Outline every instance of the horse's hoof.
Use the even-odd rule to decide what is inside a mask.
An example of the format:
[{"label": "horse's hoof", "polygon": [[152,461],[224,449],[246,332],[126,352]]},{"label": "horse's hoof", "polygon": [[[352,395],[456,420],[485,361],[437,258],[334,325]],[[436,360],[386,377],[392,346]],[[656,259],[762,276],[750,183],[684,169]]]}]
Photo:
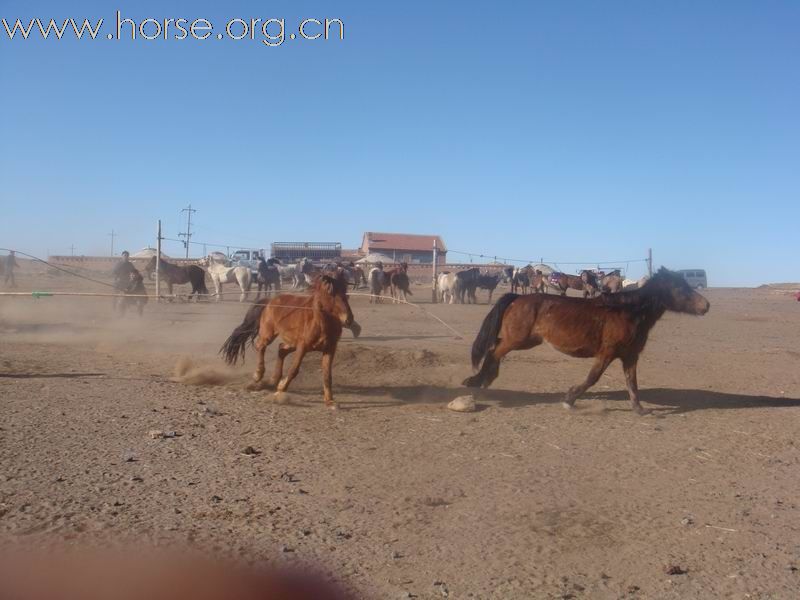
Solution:
[{"label": "horse's hoof", "polygon": [[652,414],[652,410],[651,409],[647,409],[640,407],[634,409],[637,415],[642,416],[644,416]]},{"label": "horse's hoof", "polygon": [[334,402],[330,402],[332,403],[326,403],[326,408],[332,411],[336,411],[339,409],[338,405]]},{"label": "horse's hoof", "polygon": [[282,404],[289,404],[289,395],[285,392],[278,391],[274,394],[273,398],[275,403]]},{"label": "horse's hoof", "polygon": [[259,391],[265,389],[266,383],[260,380],[261,381],[252,381],[245,386],[245,389],[249,391]]},{"label": "horse's hoof", "polygon": [[562,406],[567,410],[571,411],[575,409],[575,408],[574,404],[571,404],[565,401],[563,403],[562,401]]}]

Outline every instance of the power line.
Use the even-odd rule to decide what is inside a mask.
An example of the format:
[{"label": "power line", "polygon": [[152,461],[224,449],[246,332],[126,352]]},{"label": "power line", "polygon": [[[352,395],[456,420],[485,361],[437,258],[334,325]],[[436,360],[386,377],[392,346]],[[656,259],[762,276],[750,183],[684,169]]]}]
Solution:
[{"label": "power line", "polygon": [[586,265],[590,264],[599,265],[613,265],[622,263],[647,262],[649,259],[633,259],[610,261],[580,261],[574,262],[560,261],[556,261],[552,259],[519,259],[511,258],[460,251],[449,249],[447,253],[453,253],[473,257],[477,257],[489,259],[493,259],[496,261],[510,262],[526,264],[533,264],[538,262],[547,263],[556,263],[564,265]]}]

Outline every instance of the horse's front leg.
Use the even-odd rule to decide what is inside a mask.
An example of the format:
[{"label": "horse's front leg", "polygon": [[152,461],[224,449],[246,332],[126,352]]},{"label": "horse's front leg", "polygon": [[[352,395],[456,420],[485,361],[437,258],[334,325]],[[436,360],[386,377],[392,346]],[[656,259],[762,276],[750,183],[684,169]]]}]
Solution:
[{"label": "horse's front leg", "polygon": [[333,399],[332,390],[332,368],[335,350],[335,348],[327,352],[324,352],[322,358],[323,384],[323,396],[326,407],[334,410],[338,408]]},{"label": "horse's front leg", "polygon": [[299,345],[296,349],[296,353],[293,364],[285,377],[278,382],[275,398],[277,400],[281,400],[284,394],[293,380],[298,374],[304,357],[306,352],[305,348]]},{"label": "horse's front leg", "polygon": [[598,356],[584,382],[569,389],[563,403],[564,407],[568,409],[572,409],[577,398],[597,382],[614,357]]},{"label": "horse's front leg", "polygon": [[651,413],[652,411],[641,406],[638,395],[637,368],[638,356],[623,360],[623,368],[626,379],[626,383],[633,410],[639,415],[646,415]]}]

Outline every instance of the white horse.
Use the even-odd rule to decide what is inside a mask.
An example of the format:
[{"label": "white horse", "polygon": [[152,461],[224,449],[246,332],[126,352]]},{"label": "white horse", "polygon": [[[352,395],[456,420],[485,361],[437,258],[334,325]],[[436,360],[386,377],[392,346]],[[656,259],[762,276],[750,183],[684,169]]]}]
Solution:
[{"label": "white horse", "polygon": [[370,303],[381,303],[383,293],[385,278],[385,274],[381,267],[375,267],[370,270],[368,277],[370,292]]},{"label": "white horse", "polygon": [[303,287],[308,284],[308,280],[304,271],[307,269],[311,262],[308,258],[304,258],[299,262],[292,265],[278,266],[278,269],[281,276],[282,280],[291,281],[292,289],[297,289]]},{"label": "white horse", "polygon": [[457,286],[458,280],[455,272],[439,274],[437,282],[438,299],[440,303],[445,303],[454,304],[457,296]]},{"label": "white horse", "polygon": [[637,280],[630,279],[626,278],[623,281],[623,290],[630,290],[637,289],[643,287],[648,280],[650,276],[646,275]]},{"label": "white horse", "polygon": [[226,283],[238,283],[241,291],[240,302],[244,302],[246,300],[252,284],[252,275],[249,268],[242,266],[232,267],[226,266],[225,262],[218,259],[218,257],[209,255],[201,261],[200,265],[205,266],[212,280],[215,290],[215,296],[217,301],[222,301],[222,285]]}]

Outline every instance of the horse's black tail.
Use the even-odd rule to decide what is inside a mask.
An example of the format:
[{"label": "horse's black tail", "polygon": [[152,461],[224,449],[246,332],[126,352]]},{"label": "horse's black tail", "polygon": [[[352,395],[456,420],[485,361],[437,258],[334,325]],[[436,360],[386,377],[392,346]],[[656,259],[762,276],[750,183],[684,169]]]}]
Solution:
[{"label": "horse's black tail", "polygon": [[253,304],[246,314],[242,323],[237,327],[233,331],[229,337],[220,348],[220,352],[227,363],[231,365],[235,364],[240,357],[244,359],[246,346],[248,342],[252,343],[258,335],[261,315],[268,301],[267,297]]},{"label": "horse's black tail", "polygon": [[471,356],[473,368],[477,370],[486,356],[493,348],[496,342],[501,326],[504,314],[508,308],[520,295],[509,293],[501,297],[487,315],[484,320],[472,347]]}]

